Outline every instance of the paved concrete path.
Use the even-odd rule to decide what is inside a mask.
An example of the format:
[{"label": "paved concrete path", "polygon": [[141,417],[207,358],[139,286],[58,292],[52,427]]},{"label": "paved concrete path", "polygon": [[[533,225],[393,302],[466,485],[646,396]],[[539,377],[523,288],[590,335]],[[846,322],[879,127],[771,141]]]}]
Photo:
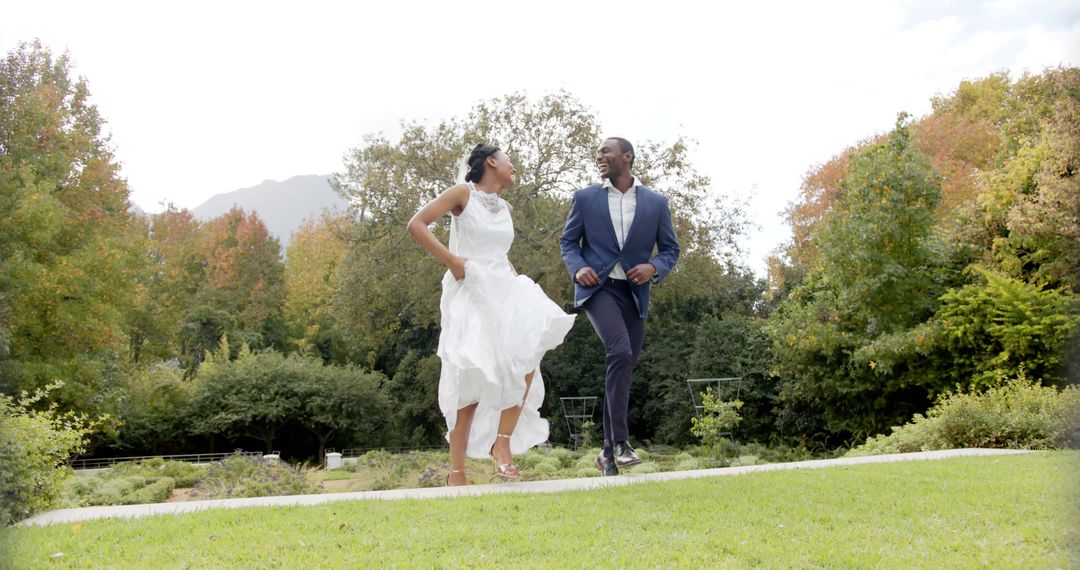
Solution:
[{"label": "paved concrete path", "polygon": [[61,509],[42,513],[21,522],[20,526],[40,526],[105,518],[133,518],[157,515],[196,512],[211,509],[276,506],[312,505],[349,500],[423,499],[509,493],[546,493],[607,488],[650,482],[737,475],[768,471],[821,468],[864,464],[960,457],[1022,454],[1031,452],[1022,450],[976,449],[959,449],[862,457],[844,458],[684,471],[665,472],[635,475],[632,471],[620,476],[604,478],[583,478],[481,485],[376,491],[194,501],[185,502]]}]

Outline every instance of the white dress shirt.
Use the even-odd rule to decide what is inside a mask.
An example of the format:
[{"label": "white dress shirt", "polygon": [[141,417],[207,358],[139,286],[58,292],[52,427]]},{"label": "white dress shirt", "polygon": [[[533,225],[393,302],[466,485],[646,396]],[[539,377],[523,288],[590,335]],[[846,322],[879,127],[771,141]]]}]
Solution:
[{"label": "white dress shirt", "polygon": [[[631,186],[625,193],[614,187],[610,179],[605,179],[604,186],[607,192],[609,211],[620,249],[622,248],[634,218],[636,206],[636,191],[641,182],[634,176]],[[626,281],[627,277],[620,263],[616,263],[608,277]]]}]

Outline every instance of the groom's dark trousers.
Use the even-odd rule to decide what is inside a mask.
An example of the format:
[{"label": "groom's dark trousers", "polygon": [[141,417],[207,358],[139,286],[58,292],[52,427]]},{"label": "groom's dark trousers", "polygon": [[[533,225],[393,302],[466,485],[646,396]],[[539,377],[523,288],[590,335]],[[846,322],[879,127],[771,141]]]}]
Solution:
[{"label": "groom's dark trousers", "polygon": [[606,359],[605,384],[605,396],[603,408],[604,450],[609,456],[615,442],[628,440],[628,408],[632,371],[640,354],[643,341],[645,319],[641,318],[628,282],[624,280],[608,278],[600,289],[595,292],[582,307],[604,346]]}]

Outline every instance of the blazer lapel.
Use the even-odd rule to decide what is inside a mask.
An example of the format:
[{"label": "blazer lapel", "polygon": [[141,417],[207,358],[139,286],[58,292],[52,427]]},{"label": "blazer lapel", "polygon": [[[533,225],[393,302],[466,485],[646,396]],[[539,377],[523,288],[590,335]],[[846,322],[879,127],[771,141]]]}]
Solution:
[{"label": "blazer lapel", "polygon": [[607,187],[601,186],[598,193],[597,207],[600,207],[602,212],[600,217],[606,220],[606,227],[613,244],[619,250],[619,241],[613,225],[613,221],[611,217]]},{"label": "blazer lapel", "polygon": [[646,209],[645,202],[652,197],[648,195],[648,189],[644,186],[637,186],[636,191],[635,212],[633,220],[629,229],[625,237],[624,245],[629,242],[637,228],[641,226],[641,220]]}]

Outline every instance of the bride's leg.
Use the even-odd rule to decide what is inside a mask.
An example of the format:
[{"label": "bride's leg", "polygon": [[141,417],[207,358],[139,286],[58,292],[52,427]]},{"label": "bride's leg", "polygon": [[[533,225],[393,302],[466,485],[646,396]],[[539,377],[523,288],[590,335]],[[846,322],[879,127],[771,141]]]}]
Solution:
[{"label": "bride's leg", "polygon": [[468,484],[467,474],[465,472],[466,448],[477,403],[458,409],[455,427],[451,432],[449,439],[451,464],[448,484],[452,486]]},{"label": "bride's leg", "polygon": [[[505,409],[501,412],[498,433],[506,435],[511,435],[516,427],[522,411],[522,406],[518,405],[510,408]],[[512,455],[510,451],[509,438],[497,437],[494,445],[492,451],[498,461],[503,464],[512,463]],[[530,390],[532,381],[535,371],[525,375],[525,382],[526,388],[522,400],[523,404]]]}]

